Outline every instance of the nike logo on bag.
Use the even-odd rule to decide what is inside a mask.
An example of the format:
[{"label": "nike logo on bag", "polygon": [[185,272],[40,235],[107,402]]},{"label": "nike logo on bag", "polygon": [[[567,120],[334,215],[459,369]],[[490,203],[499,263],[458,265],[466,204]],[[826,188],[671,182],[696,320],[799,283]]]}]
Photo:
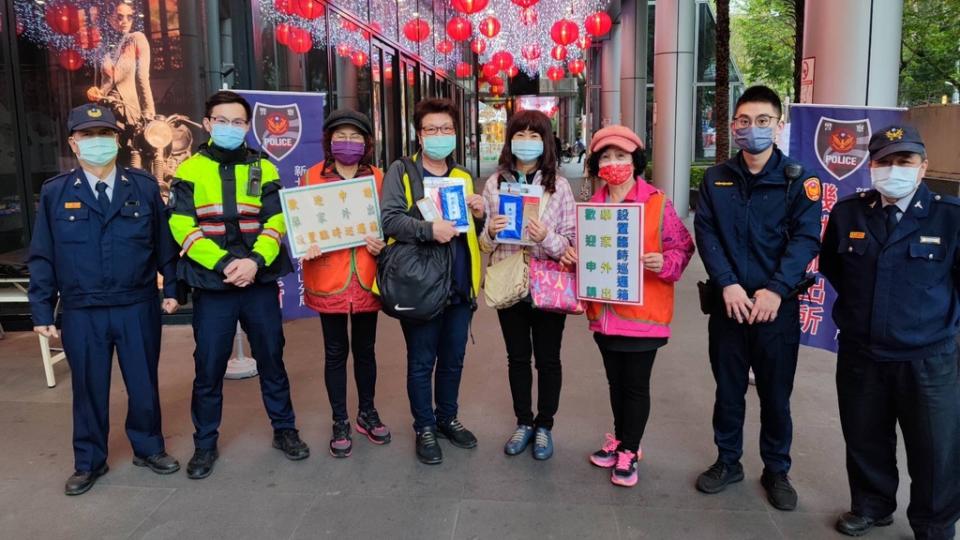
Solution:
[{"label": "nike logo on bag", "polygon": [[402,311],[410,311],[415,309],[415,307],[402,307],[399,304],[395,305],[394,309],[399,312]]}]

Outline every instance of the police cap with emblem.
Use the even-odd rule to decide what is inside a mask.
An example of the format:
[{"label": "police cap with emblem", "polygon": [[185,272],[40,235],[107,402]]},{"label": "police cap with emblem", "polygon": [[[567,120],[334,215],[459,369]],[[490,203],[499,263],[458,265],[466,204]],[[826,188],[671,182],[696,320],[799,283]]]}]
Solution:
[{"label": "police cap with emblem", "polygon": [[926,156],[924,143],[917,128],[907,125],[892,125],[877,132],[871,137],[868,148],[871,160],[878,160],[895,153],[908,152]]},{"label": "police cap with emblem", "polygon": [[67,126],[69,133],[91,128],[104,127],[119,131],[116,118],[111,110],[96,104],[85,104],[72,109],[69,114]]},{"label": "police cap with emblem", "polygon": [[330,113],[324,123],[324,129],[330,132],[343,125],[348,125],[356,128],[364,134],[368,136],[372,136],[372,130],[370,122],[367,116],[359,112],[348,109],[337,109]]}]

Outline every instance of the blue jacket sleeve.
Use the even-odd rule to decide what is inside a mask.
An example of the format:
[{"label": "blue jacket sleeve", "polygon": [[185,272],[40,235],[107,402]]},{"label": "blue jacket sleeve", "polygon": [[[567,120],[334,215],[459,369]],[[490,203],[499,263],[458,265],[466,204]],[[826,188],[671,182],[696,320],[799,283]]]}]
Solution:
[{"label": "blue jacket sleeve", "polygon": [[[764,287],[784,297],[803,280],[809,263],[820,252],[822,203],[819,195],[814,201],[808,197],[804,184],[812,178],[820,182],[814,177],[809,176],[801,181],[790,208],[789,233],[789,241],[775,273]],[[822,193],[822,189],[817,193]]]},{"label": "blue jacket sleeve", "polygon": [[155,252],[157,264],[157,270],[163,278],[163,298],[177,298],[177,265],[179,258],[179,246],[176,242],[168,226],[169,212],[160,195],[159,189],[155,189],[152,198],[152,203],[154,207],[154,224]]},{"label": "blue jacket sleeve", "polygon": [[46,326],[55,324],[55,306],[58,293],[58,287],[55,269],[55,257],[50,208],[51,190],[49,184],[42,188],[36,221],[31,241],[27,263],[30,275],[28,294],[32,315],[33,325],[38,326]]},{"label": "blue jacket sleeve", "polygon": [[738,279],[728,258],[718,234],[718,229],[713,204],[709,178],[708,174],[699,190],[699,198],[694,223],[696,244],[709,276],[720,288],[738,283]]}]

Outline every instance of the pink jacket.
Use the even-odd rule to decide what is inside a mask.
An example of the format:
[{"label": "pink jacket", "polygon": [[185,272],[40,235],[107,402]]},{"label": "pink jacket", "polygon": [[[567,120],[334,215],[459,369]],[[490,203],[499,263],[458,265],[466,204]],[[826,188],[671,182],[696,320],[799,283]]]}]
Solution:
[{"label": "pink jacket", "polygon": [[[689,262],[695,250],[694,241],[676,212],[671,201],[667,200],[664,212],[662,230],[662,242],[664,261],[663,268],[657,277],[667,282],[674,282],[678,281]],[[590,330],[604,334],[641,338],[670,338],[670,327],[651,325],[619,318],[612,310],[603,309],[598,320],[590,322]],[[646,182],[642,177],[638,177],[635,187],[626,196],[623,202],[644,203],[654,194],[661,192]],[[609,188],[605,184],[591,197],[591,202],[600,203],[607,202],[609,195]]]}]

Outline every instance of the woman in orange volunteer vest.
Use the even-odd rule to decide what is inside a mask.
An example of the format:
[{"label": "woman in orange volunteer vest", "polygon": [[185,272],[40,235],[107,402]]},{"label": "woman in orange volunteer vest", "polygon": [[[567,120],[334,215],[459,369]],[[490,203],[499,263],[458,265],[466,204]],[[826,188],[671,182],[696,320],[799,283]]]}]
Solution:
[{"label": "woman in orange volunteer vest", "polygon": [[[376,257],[385,245],[379,238],[367,236],[366,246],[324,253],[316,246],[311,246],[302,262],[302,270],[306,305],[320,313],[325,351],[324,378],[334,420],[330,451],[334,457],[344,458],[351,455],[352,447],[351,430],[346,404],[347,384],[346,363],[351,344],[348,334],[348,318],[352,328],[352,348],[354,360],[354,373],[359,399],[357,430],[375,444],[390,443],[390,431],[381,421],[374,405],[376,374],[375,344],[377,319],[380,303],[371,291],[376,272]],[[302,185],[313,185],[373,175],[379,195],[383,172],[370,164],[375,147],[370,122],[366,116],[353,110],[339,109],[331,113],[324,123],[324,140],[325,160],[309,169],[302,181]]]},{"label": "woman in orange volunteer vest", "polygon": [[[646,162],[643,141],[633,132],[624,126],[609,126],[598,131],[592,139],[587,166],[589,177],[603,180],[603,185],[591,199],[592,203],[644,203],[645,209],[642,230],[646,252],[640,255],[644,269],[643,306],[587,303],[587,315],[604,363],[610,391],[610,398],[614,419],[614,435],[607,433],[605,445],[590,456],[590,461],[598,467],[611,468],[611,483],[632,488],[638,481],[637,465],[642,456],[640,444],[650,412],[650,376],[657,349],[665,345],[670,335],[674,296],[673,284],[679,280],[695,249],[693,240],[665,195],[643,179]],[[566,264],[576,264],[576,251],[570,247],[562,260]]]}]

